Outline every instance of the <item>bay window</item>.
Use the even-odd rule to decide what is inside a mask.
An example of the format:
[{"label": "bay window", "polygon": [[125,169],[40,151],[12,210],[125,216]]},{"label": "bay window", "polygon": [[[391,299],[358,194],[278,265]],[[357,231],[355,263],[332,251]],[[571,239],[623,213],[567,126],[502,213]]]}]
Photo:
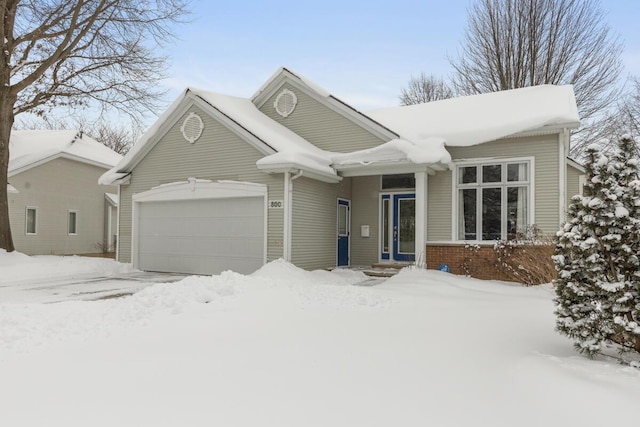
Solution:
[{"label": "bay window", "polygon": [[457,239],[477,241],[503,240],[515,238],[518,232],[524,231],[529,224],[530,216],[530,207],[529,198],[531,194],[531,161],[527,160],[507,161],[457,165],[456,170]]}]

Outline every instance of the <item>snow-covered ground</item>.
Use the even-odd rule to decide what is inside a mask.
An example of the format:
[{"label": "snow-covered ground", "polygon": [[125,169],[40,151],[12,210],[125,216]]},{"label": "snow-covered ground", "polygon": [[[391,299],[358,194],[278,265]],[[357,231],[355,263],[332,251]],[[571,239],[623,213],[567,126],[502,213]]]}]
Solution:
[{"label": "snow-covered ground", "polygon": [[[24,301],[24,293],[14,302],[0,302],[0,426],[229,426],[559,426],[636,425],[640,389],[640,370],[605,361],[588,360],[573,352],[569,341],[555,333],[551,286],[526,288],[510,284],[474,280],[435,271],[407,270],[375,287],[357,286],[365,277],[355,271],[307,272],[278,260],[247,276],[228,272],[212,277],[188,277],[176,283],[152,285],[127,298],[45,304]],[[63,275],[130,271],[128,266],[105,260],[46,257],[27,258],[0,253],[0,282],[37,281],[35,271],[55,271]]]}]

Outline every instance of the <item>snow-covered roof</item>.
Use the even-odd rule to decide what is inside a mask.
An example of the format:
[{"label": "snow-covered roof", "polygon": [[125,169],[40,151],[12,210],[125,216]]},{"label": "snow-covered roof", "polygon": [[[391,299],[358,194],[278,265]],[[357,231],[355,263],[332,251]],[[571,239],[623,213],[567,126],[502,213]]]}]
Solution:
[{"label": "snow-covered roof", "polygon": [[7,192],[10,194],[17,194],[20,192],[17,189],[10,184],[7,184]]},{"label": "snow-covered roof", "polygon": [[544,85],[456,98],[414,105],[374,110],[365,112],[369,116],[399,133],[402,137],[419,145],[444,142],[445,146],[470,146],[545,127],[559,125],[575,129],[579,124],[579,117],[572,85],[559,86]]},{"label": "snow-covered roof", "polygon": [[59,157],[65,157],[107,168],[112,167],[122,159],[121,155],[86,135],[74,130],[13,130],[11,136],[9,151],[9,175],[19,173],[37,165]]},{"label": "snow-covered roof", "polygon": [[[230,96],[188,87],[183,93],[142,137],[121,162],[100,178],[100,183],[107,184],[124,181],[133,168],[152,146],[153,136],[157,134],[173,114],[184,106],[186,98],[196,99],[213,113],[244,130],[246,139],[251,139],[265,155],[256,163],[259,169],[269,172],[304,171],[308,176],[334,183],[342,178],[335,171],[356,165],[411,163],[421,165],[447,164],[452,160],[446,146],[470,146],[530,131],[537,131],[555,126],[574,128],[580,124],[572,86],[539,86],[487,94],[463,97],[411,106],[388,108],[362,113],[347,105],[307,79],[281,67],[256,93],[251,99]],[[340,111],[385,136],[388,141],[374,148],[348,153],[336,153],[322,150],[289,129],[262,113],[254,104],[270,95],[279,80],[286,78],[322,101],[330,98],[329,106],[344,105]]]}]

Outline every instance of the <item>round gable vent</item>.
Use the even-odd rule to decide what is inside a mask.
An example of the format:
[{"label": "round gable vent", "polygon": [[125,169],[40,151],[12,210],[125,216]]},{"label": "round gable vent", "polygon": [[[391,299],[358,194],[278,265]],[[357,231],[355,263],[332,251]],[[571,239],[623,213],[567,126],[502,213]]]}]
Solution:
[{"label": "round gable vent", "polygon": [[294,110],[297,104],[297,96],[291,91],[285,88],[276,98],[274,103],[274,107],[277,113],[283,117],[288,117]]},{"label": "round gable vent", "polygon": [[185,119],[181,127],[181,131],[183,136],[188,142],[193,143],[199,139],[202,134],[204,128],[204,124],[201,118],[197,113],[191,112]]}]

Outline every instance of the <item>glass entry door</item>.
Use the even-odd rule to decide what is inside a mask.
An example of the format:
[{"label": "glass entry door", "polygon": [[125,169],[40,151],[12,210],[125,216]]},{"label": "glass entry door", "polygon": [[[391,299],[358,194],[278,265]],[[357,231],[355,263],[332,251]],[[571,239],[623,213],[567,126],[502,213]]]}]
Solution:
[{"label": "glass entry door", "polygon": [[392,261],[415,261],[415,193],[405,193],[403,194],[385,194],[381,195],[381,259]]}]

